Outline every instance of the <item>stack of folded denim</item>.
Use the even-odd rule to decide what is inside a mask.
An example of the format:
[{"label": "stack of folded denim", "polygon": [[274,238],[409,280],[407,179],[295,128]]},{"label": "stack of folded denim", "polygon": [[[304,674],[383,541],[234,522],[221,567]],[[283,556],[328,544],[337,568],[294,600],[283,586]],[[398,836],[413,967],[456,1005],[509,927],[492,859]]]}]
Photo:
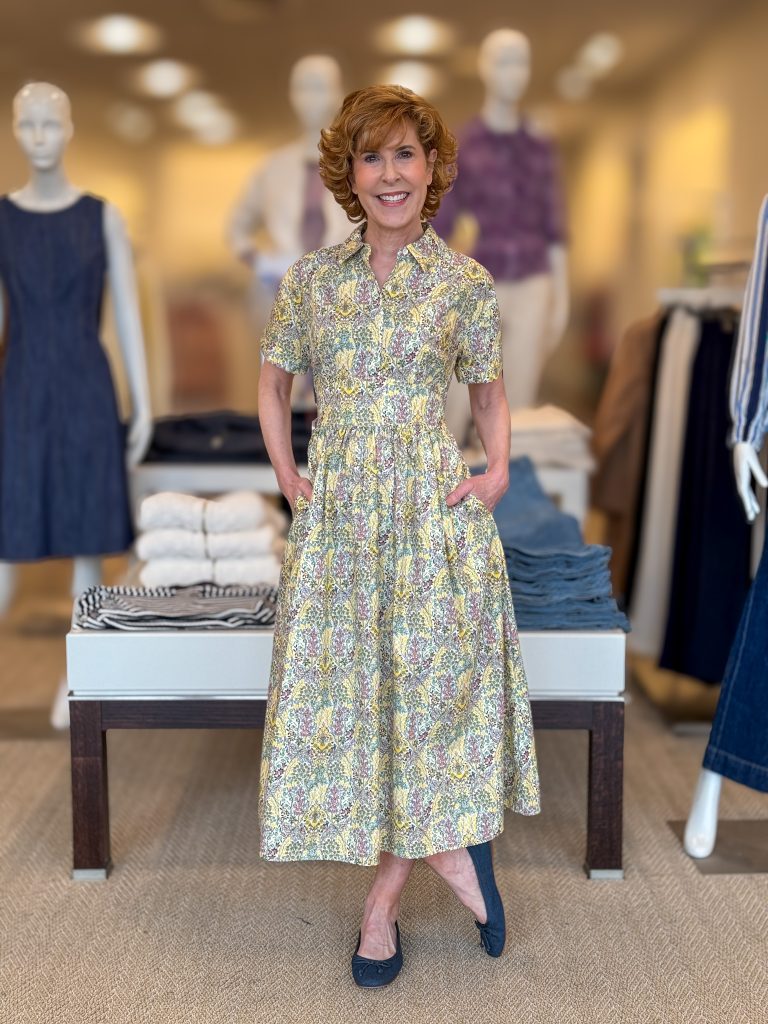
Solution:
[{"label": "stack of folded denim", "polygon": [[543,491],[536,477],[532,462],[526,457],[510,461],[510,487],[493,511],[504,549],[518,627],[527,630],[566,629],[594,630],[618,628],[628,631],[630,625],[613,600],[609,566],[610,548],[584,544],[577,520],[559,511]]}]

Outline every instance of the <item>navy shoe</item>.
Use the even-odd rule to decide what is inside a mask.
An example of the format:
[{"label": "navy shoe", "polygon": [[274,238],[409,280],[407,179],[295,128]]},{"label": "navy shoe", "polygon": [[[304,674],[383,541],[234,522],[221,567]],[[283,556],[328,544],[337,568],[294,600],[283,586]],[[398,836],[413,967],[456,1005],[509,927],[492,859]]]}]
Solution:
[{"label": "navy shoe", "polygon": [[381,961],[367,958],[359,955],[357,951],[360,946],[361,936],[359,932],[356,949],[351,961],[353,978],[358,986],[371,988],[385,986],[392,982],[400,972],[403,962],[399,928],[398,923],[395,921],[396,933],[396,950],[393,956]]},{"label": "navy shoe", "polygon": [[487,918],[485,924],[475,921],[480,933],[481,945],[490,956],[499,958],[505,945],[506,931],[504,909],[494,876],[491,848],[491,841],[467,847],[474,866],[485,905]]}]

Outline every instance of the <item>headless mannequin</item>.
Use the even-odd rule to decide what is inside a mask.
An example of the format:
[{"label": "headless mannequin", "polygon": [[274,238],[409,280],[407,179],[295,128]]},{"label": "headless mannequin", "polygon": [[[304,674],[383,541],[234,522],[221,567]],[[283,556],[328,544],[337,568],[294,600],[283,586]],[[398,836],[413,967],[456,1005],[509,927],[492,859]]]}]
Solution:
[{"label": "headless mannequin", "polygon": [[[693,858],[707,858],[712,852],[716,842],[719,801],[722,787],[722,776],[706,768],[702,768],[697,782],[692,805],[687,821],[684,836],[684,850]],[[738,493],[743,505],[747,519],[751,524],[761,510],[753,488],[753,482],[762,487],[768,486],[768,480],[759,462],[758,454],[753,446],[745,442],[735,444],[733,451],[733,464]]]},{"label": "headless mannequin", "polygon": [[[558,344],[566,327],[569,310],[569,288],[566,250],[562,242],[547,245],[548,271],[505,282],[496,272],[495,281],[502,319],[505,390],[511,410],[532,405],[535,401],[545,360]],[[519,109],[519,102],[528,84],[530,76],[530,43],[522,33],[509,29],[499,29],[487,36],[481,45],[478,68],[485,90],[485,98],[480,117],[485,127],[495,134],[510,134],[517,132],[523,124]],[[466,388],[461,387],[454,381],[449,389],[446,414],[448,426],[462,444],[471,418]],[[472,209],[458,211],[472,215]],[[461,173],[461,151],[458,165]]]},{"label": "headless mannequin", "polygon": [[[43,214],[57,212],[74,204],[83,193],[68,181],[62,166],[63,155],[74,133],[69,100],[63,91],[48,83],[33,83],[23,88],[14,99],[14,134],[30,165],[31,178],[24,187],[9,195],[9,200],[22,209]],[[132,253],[121,216],[115,208],[105,202],[103,227],[108,264],[108,278],[120,347],[126,369],[133,409],[127,444],[127,459],[130,466],[140,463],[150,443],[152,427],[143,338],[133,268]],[[101,580],[101,559],[97,557],[75,558],[72,585],[73,597]],[[0,563],[0,615],[6,611],[12,599],[15,587],[15,566],[9,563]],[[0,335],[4,325],[3,307],[0,303]]]},{"label": "headless mannequin", "polygon": [[[290,78],[290,102],[303,129],[302,136],[289,145],[273,153],[252,177],[243,196],[234,209],[228,229],[229,243],[236,256],[253,270],[255,291],[253,302],[257,329],[261,328],[279,282],[292,263],[309,251],[303,230],[304,198],[312,184],[306,176],[319,164],[318,144],[320,131],[330,123],[342,100],[341,71],[336,61],[325,55],[310,55],[299,60],[293,67]],[[321,219],[311,249],[344,241],[352,227],[345,214],[319,180],[318,173],[314,200]],[[306,374],[294,377],[293,394],[294,404],[306,401],[314,404]],[[265,245],[258,247],[253,236],[258,231],[267,236]]]}]

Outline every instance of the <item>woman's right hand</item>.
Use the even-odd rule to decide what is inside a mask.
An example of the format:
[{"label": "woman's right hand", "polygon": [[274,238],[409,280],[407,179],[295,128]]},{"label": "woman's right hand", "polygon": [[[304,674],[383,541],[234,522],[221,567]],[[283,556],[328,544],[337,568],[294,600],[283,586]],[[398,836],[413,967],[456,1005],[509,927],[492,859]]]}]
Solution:
[{"label": "woman's right hand", "polygon": [[301,495],[308,501],[312,501],[313,489],[311,481],[306,478],[297,475],[295,478],[281,486],[281,491],[291,507],[292,512],[295,512],[295,503],[298,496]]}]

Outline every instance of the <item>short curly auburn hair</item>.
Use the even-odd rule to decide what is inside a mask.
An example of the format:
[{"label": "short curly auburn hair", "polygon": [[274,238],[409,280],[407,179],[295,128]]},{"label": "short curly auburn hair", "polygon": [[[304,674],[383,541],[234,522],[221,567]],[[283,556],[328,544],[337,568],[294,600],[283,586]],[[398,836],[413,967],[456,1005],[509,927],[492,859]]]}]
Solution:
[{"label": "short curly auburn hair", "polygon": [[456,178],[457,140],[447,128],[435,107],[409,89],[395,85],[375,85],[350,93],[344,100],[341,108],[330,127],[321,132],[319,169],[322,180],[353,223],[364,220],[366,215],[350,184],[353,157],[363,152],[376,151],[397,128],[411,121],[426,155],[434,148],[437,152],[431,183],[428,187],[422,214],[425,220],[433,218],[437,212],[442,197]]}]

